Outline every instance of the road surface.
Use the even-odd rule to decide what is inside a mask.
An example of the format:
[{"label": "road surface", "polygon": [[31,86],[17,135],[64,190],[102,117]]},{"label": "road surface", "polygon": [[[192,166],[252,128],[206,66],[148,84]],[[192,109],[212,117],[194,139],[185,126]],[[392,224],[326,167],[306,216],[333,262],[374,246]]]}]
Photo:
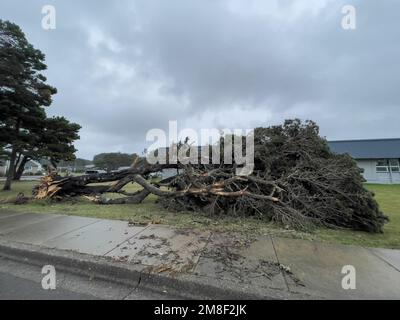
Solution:
[{"label": "road surface", "polygon": [[33,281],[17,277],[11,274],[0,272],[0,300],[72,300],[89,300],[96,299],[95,297],[63,289],[49,290],[44,290],[41,286],[41,284]]},{"label": "road surface", "polygon": [[0,257],[0,300],[92,300],[96,299],[137,300],[148,300],[146,299],[163,300],[176,299],[176,297],[168,295],[166,292],[159,293],[133,287],[121,285],[101,280],[87,278],[63,272],[56,272],[56,290],[46,290],[42,288],[42,280],[45,275],[41,273],[41,268],[18,262],[13,261]]}]

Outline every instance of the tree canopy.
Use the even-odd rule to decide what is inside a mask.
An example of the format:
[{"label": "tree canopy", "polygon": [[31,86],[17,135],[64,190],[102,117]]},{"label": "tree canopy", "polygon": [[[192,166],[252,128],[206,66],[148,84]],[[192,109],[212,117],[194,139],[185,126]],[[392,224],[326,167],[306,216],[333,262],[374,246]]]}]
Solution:
[{"label": "tree canopy", "polygon": [[52,102],[52,95],[56,94],[57,90],[46,82],[47,80],[43,73],[46,69],[45,56],[40,50],[36,49],[29,43],[21,29],[15,24],[8,21],[0,20],[0,143],[3,155],[10,160],[10,164],[6,182],[3,190],[9,190],[13,179],[18,169],[23,171],[23,165],[31,159],[37,159],[44,156],[51,161],[58,161],[64,158],[71,159],[75,150],[72,145],[73,141],[79,138],[77,134],[80,127],[76,124],[70,123],[62,117],[47,118],[45,110]]}]

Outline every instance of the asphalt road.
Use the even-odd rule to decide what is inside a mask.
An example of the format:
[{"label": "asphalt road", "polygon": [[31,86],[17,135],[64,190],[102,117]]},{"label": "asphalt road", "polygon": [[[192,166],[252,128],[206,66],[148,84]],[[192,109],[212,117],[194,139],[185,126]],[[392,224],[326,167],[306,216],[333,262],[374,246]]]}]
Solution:
[{"label": "asphalt road", "polygon": [[35,266],[20,262],[13,261],[0,256],[0,300],[93,300],[97,299],[108,300],[161,300],[182,299],[163,291],[159,292],[155,292],[142,288],[137,285],[133,287],[112,282],[80,276],[56,270],[56,289],[52,290],[46,290],[42,288],[41,282],[44,276],[41,267]]},{"label": "asphalt road", "polygon": [[67,290],[61,288],[57,288],[54,290],[44,290],[41,286],[41,284],[33,281],[17,277],[11,274],[0,272],[0,300],[89,300],[96,299],[95,297]]}]

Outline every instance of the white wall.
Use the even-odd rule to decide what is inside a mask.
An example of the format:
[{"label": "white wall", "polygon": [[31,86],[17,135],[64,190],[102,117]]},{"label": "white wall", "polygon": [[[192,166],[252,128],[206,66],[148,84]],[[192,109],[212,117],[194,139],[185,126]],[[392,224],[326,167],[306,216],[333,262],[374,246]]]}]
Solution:
[{"label": "white wall", "polygon": [[373,183],[389,184],[392,183],[400,183],[400,173],[396,172],[392,172],[391,174],[388,172],[376,172],[376,167],[377,161],[375,160],[356,160],[359,167],[363,169],[364,169],[363,177],[368,181],[366,182]]},{"label": "white wall", "polygon": [[392,172],[392,175],[393,183],[400,184],[400,172]]},{"label": "white wall", "polygon": [[6,167],[4,166],[0,166],[0,176],[5,176],[6,174]]},{"label": "white wall", "polygon": [[166,179],[174,176],[178,174],[178,173],[177,169],[163,169],[161,173],[162,179]]},{"label": "white wall", "polygon": [[5,176],[7,172],[8,165],[8,161],[2,161],[2,165],[0,165],[0,176]]}]

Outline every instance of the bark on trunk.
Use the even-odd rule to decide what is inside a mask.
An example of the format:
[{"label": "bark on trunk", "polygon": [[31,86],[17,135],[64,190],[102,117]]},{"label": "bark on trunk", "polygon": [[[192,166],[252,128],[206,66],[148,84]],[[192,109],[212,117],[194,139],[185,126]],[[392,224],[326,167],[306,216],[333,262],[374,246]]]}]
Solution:
[{"label": "bark on trunk", "polygon": [[[14,175],[15,168],[17,155],[17,148],[15,144],[14,144],[12,148],[12,150],[10,158],[10,164],[9,169],[7,174],[7,178],[3,188],[4,191],[8,191],[11,190],[11,185]],[[20,120],[18,119],[16,124],[15,133],[15,139],[17,140],[19,135],[20,125]]]},{"label": "bark on trunk", "polygon": [[11,190],[11,184],[14,176],[15,164],[17,151],[16,153],[16,147],[14,146],[11,153],[10,160],[10,164],[9,169],[7,174],[7,178],[4,185],[3,189],[4,191],[8,191]]},{"label": "bark on trunk", "polygon": [[29,161],[29,157],[28,159],[25,155],[20,163],[19,162],[18,168],[16,167],[14,171],[15,172],[14,175],[13,179],[14,181],[18,181],[20,180],[25,168],[26,163]]},{"label": "bark on trunk", "polygon": [[[43,178],[35,193],[35,197],[39,199],[46,198],[50,198],[58,196],[95,195],[112,192],[117,193],[121,193],[121,189],[128,183],[134,181],[136,175],[145,176],[145,177],[154,172],[158,172],[167,167],[170,168],[174,168],[178,165],[151,165],[144,159],[134,164],[130,169],[101,174],[93,174],[74,177],[61,178],[55,175],[51,175]],[[92,186],[89,184],[98,183],[106,183],[108,182],[115,182],[112,184],[97,186]]]}]

